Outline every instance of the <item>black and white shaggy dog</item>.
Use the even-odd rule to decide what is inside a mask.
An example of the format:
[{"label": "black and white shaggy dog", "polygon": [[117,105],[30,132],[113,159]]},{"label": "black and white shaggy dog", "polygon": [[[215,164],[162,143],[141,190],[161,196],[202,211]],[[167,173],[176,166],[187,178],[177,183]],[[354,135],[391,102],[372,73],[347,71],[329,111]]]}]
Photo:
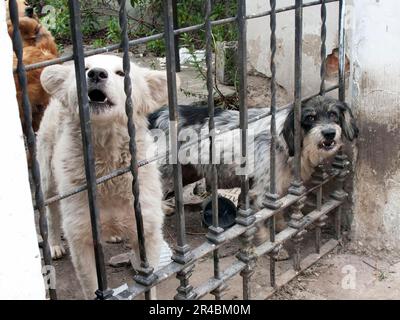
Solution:
[{"label": "black and white shaggy dog", "polygon": [[[246,172],[241,172],[240,129],[230,131],[225,129],[239,123],[239,112],[215,108],[215,123],[216,131],[229,131],[218,135],[215,139],[217,154],[216,158],[219,188],[240,187],[240,174],[248,174],[250,185],[250,190],[249,194],[252,208],[257,211],[263,207],[264,196],[269,192],[270,182],[270,145],[271,141],[270,128],[271,117],[266,117],[249,124],[248,137],[248,159]],[[302,105],[301,124],[302,131],[301,136],[302,145],[301,162],[301,178],[306,182],[310,179],[315,167],[336,154],[343,144],[343,137],[350,141],[357,137],[358,131],[351,111],[347,104],[329,97],[318,96],[307,101]],[[208,134],[208,114],[206,106],[180,106],[179,111],[179,124],[180,130],[179,140],[183,142],[178,157],[183,166],[183,180],[192,183],[194,171],[200,177],[211,179],[211,172],[209,164],[209,138],[193,146],[192,142],[200,137]],[[287,192],[293,177],[294,135],[294,108],[287,108],[276,111],[276,125],[278,135],[276,161],[277,193],[281,196]],[[149,120],[152,131],[159,139],[160,133],[157,129],[168,135],[169,129],[169,120],[168,109],[165,107],[150,115]],[[172,166],[164,162],[161,166],[164,193],[172,191],[173,179]],[[269,111],[269,109],[249,109],[249,119],[251,119]],[[164,146],[159,144],[159,152],[163,152]],[[259,233],[258,237],[266,238]]]}]

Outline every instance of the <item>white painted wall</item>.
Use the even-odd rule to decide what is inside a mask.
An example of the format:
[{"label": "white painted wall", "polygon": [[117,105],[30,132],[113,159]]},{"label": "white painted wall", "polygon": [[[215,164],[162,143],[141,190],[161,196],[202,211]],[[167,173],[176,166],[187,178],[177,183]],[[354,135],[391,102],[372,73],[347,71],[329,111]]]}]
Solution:
[{"label": "white painted wall", "polygon": [[364,245],[384,250],[388,250],[390,254],[400,254],[400,53],[400,20],[398,16],[400,9],[400,0],[354,0],[348,3],[352,6],[352,30],[349,34],[349,40],[351,45],[352,67],[351,98],[352,106],[356,112],[361,132],[357,143],[358,155],[354,185],[354,210],[355,214],[354,229],[356,239]]},{"label": "white painted wall", "polygon": [[[320,37],[321,27],[320,6],[315,6],[304,8],[303,39],[303,94],[308,95],[319,91],[320,81],[320,48],[321,42]],[[295,35],[294,31],[295,15],[295,10],[290,11],[277,14],[277,51],[276,55],[277,73],[277,82],[286,89],[289,93],[294,91],[294,55]],[[269,17],[265,17],[248,20],[248,50],[249,68],[262,73],[270,77],[270,21]],[[338,38],[338,3],[329,3],[327,6],[327,54],[330,54],[334,48],[337,48]],[[256,14],[270,9],[269,1],[261,0],[249,0],[247,3],[247,14]],[[277,8],[289,6],[294,4],[294,0],[279,0],[277,3]],[[304,4],[311,1],[305,0]]]},{"label": "white painted wall", "polygon": [[0,148],[1,152],[0,161],[1,178],[0,185],[0,299],[45,299],[44,283],[41,271],[41,260],[36,235],[26,159],[23,137],[19,116],[12,70],[12,46],[7,31],[5,16],[5,2],[0,0],[0,67],[1,73],[0,84],[2,107],[2,115],[0,119]]}]

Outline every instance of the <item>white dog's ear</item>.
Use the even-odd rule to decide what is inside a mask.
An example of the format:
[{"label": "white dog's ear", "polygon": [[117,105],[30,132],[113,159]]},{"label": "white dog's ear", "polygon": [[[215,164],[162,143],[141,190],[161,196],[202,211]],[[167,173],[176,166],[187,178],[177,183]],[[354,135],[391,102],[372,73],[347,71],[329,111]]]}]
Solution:
[{"label": "white dog's ear", "polygon": [[63,91],[62,86],[64,85],[65,81],[68,77],[70,70],[70,66],[60,65],[53,65],[45,68],[42,72],[40,78],[41,83],[44,89],[49,95],[54,96],[59,99],[62,99],[61,95]]},{"label": "white dog's ear", "polygon": [[[165,71],[157,71],[151,70],[146,74],[145,78],[150,90],[150,94],[156,104],[157,108],[162,106],[168,104],[168,94],[167,75]],[[176,75],[177,91],[180,87],[180,79],[178,75]],[[149,111],[154,111],[153,109]]]}]

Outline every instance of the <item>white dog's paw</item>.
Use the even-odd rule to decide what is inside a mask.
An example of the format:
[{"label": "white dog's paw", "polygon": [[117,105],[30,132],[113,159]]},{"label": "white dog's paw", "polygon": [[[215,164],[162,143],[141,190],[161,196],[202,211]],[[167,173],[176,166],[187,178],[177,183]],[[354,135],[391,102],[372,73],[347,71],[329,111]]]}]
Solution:
[{"label": "white dog's paw", "polygon": [[109,237],[106,241],[106,242],[111,243],[121,243],[122,241],[122,237],[116,236],[113,236]]},{"label": "white dog's paw", "polygon": [[50,246],[51,255],[52,259],[59,259],[63,257],[66,253],[66,251],[62,244],[58,244],[60,245],[56,245]]}]

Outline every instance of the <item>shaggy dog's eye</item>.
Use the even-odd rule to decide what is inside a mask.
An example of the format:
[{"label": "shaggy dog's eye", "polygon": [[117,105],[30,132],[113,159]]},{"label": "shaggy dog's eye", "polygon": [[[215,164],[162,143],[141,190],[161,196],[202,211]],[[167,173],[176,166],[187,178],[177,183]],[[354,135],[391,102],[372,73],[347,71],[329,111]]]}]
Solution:
[{"label": "shaggy dog's eye", "polygon": [[313,122],[315,120],[315,116],[313,115],[308,115],[305,119],[306,122]]},{"label": "shaggy dog's eye", "polygon": [[338,122],[338,115],[334,112],[330,112],[329,115],[329,119],[334,122]]},{"label": "shaggy dog's eye", "polygon": [[122,77],[126,76],[125,75],[125,72],[121,71],[116,71],[116,74]]},{"label": "shaggy dog's eye", "polygon": [[88,71],[90,69],[87,67],[85,67],[85,71]]}]

